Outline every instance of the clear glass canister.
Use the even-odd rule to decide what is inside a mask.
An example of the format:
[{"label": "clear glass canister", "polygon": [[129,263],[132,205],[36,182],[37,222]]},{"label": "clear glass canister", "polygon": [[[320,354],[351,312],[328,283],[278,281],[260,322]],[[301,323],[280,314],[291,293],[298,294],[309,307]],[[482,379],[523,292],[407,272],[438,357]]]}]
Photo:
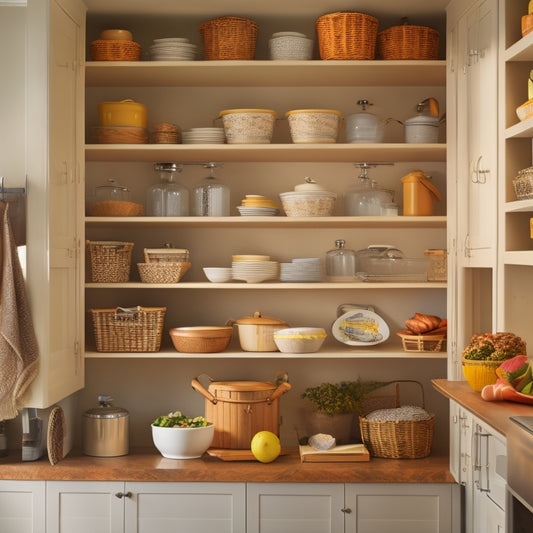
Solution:
[{"label": "clear glass canister", "polygon": [[428,281],[447,281],[447,251],[444,249],[425,249],[425,254],[429,259],[428,272],[427,277]]},{"label": "clear glass canister", "polygon": [[353,281],[356,279],[355,274],[355,251],[344,248],[345,242],[342,238],[335,241],[335,249],[331,250],[326,253],[326,276],[328,281],[337,282]]},{"label": "clear glass canister", "polygon": [[215,165],[210,165],[207,166],[210,168],[210,175],[203,179],[201,183],[194,189],[194,204],[193,208],[195,216],[230,216],[230,191],[228,187],[222,183],[214,176],[213,171]]},{"label": "clear glass canister", "polygon": [[182,168],[175,163],[155,163],[154,168],[160,179],[160,182],[150,187],[147,191],[147,214],[150,216],[189,216],[189,193],[187,189],[181,185],[175,182],[175,176]]}]

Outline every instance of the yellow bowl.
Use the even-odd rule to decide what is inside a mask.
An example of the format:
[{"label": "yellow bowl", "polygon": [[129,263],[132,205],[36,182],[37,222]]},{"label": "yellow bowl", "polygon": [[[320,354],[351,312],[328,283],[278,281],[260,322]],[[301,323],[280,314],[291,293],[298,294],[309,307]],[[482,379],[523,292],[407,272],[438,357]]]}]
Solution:
[{"label": "yellow bowl", "polygon": [[125,126],[147,128],[147,109],[145,105],[134,101],[130,99],[125,100],[113,102],[100,102],[98,105],[99,120],[101,126]]},{"label": "yellow bowl", "polygon": [[121,29],[105,29],[107,30],[102,30],[100,35],[100,39],[105,40],[125,40],[130,41],[133,39],[132,34],[129,30]]},{"label": "yellow bowl", "polygon": [[462,365],[463,373],[471,388],[479,392],[487,385],[491,385],[496,383],[497,379],[496,369],[501,365],[502,361],[467,360],[463,358],[462,361]]}]

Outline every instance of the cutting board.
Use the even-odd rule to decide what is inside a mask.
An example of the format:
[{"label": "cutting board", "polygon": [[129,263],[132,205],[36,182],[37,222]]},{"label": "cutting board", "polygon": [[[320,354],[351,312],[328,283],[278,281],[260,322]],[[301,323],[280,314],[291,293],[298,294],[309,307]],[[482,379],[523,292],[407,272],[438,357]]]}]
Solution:
[{"label": "cutting board", "polygon": [[327,450],[318,450],[307,445],[300,445],[299,447],[301,462],[361,462],[370,460],[370,455],[364,444],[350,444],[346,445],[339,445]]},{"label": "cutting board", "polygon": [[[206,451],[209,455],[220,459],[224,461],[256,461],[250,449],[228,449],[210,448]],[[286,455],[289,451],[282,449],[279,455]]]}]

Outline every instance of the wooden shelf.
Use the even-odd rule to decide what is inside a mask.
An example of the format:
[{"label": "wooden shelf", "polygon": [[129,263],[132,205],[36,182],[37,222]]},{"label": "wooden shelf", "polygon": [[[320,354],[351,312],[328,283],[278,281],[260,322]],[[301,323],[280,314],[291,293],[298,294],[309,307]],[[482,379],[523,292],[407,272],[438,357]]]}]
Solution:
[{"label": "wooden shelf", "polygon": [[446,62],[442,60],[390,61],[379,60],[335,61],[312,60],[308,61],[261,61],[255,60],[245,61],[235,60],[231,61],[155,61],[121,62],[87,61],[86,66],[86,87],[123,87],[138,86],[145,87],[186,86],[219,87],[252,86],[256,87],[277,86],[446,86]]},{"label": "wooden shelf", "polygon": [[504,209],[506,213],[533,212],[533,199],[529,199],[525,200],[520,200],[504,203]]},{"label": "wooden shelf", "polygon": [[521,61],[533,61],[533,32],[528,34],[512,45],[504,52],[504,62]]},{"label": "wooden shelf", "polygon": [[185,228],[189,227],[202,228],[274,228],[376,228],[404,229],[409,228],[446,228],[446,216],[361,216],[303,217],[269,216],[191,217],[86,217],[85,222],[88,227],[130,226],[135,227],[176,227]]},{"label": "wooden shelf", "polygon": [[524,251],[511,251],[505,252],[504,257],[504,262],[506,265],[529,266],[533,266],[533,251],[526,250]]},{"label": "wooden shelf", "polygon": [[446,144],[442,143],[412,144],[408,143],[340,144],[232,144],[189,144],[185,145],[149,144],[90,144],[85,147],[86,161],[115,162],[154,162],[158,161],[197,162],[213,161],[222,162],[301,162],[352,163],[365,161],[388,162],[446,162]]}]

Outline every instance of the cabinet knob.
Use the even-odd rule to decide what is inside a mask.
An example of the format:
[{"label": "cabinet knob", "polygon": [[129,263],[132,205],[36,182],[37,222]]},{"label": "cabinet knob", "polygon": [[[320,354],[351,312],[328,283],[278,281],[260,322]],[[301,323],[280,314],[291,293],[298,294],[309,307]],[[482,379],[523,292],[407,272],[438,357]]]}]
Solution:
[{"label": "cabinet knob", "polygon": [[341,511],[342,512],[346,514],[351,514],[352,510],[349,508],[345,508],[341,509]]},{"label": "cabinet knob", "polygon": [[131,492],[121,493],[123,492],[119,492],[115,494],[116,497],[120,499],[125,498],[130,498],[132,497],[132,493]]}]

